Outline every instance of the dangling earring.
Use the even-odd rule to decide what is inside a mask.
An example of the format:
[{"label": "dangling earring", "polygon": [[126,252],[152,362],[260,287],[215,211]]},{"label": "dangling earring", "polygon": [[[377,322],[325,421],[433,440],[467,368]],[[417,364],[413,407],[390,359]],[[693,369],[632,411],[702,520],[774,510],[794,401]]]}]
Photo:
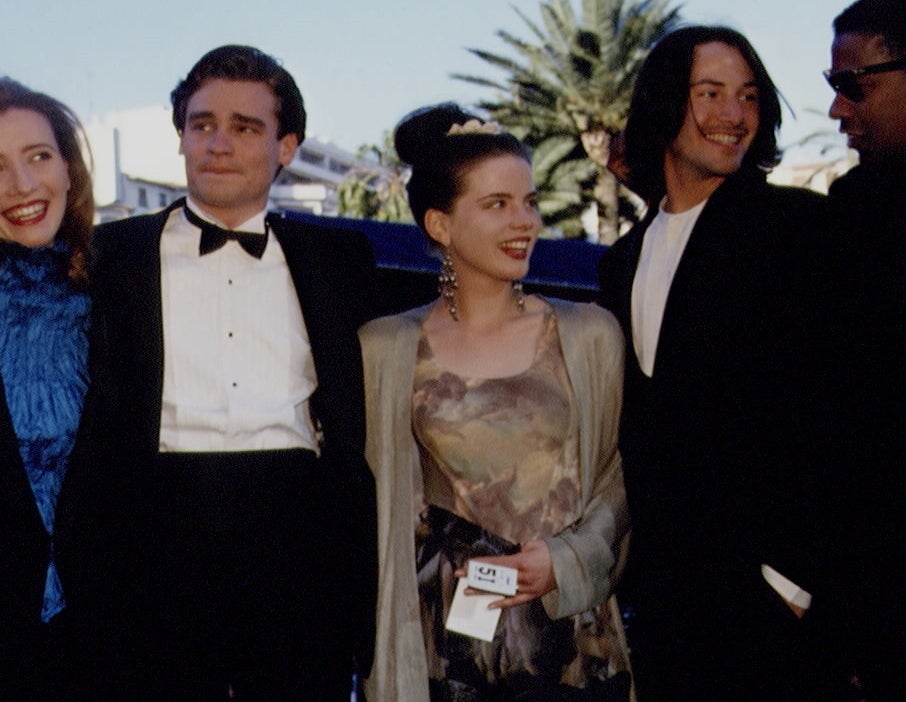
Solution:
[{"label": "dangling earring", "polygon": [[455,298],[455,291],[457,288],[457,283],[456,274],[452,259],[447,252],[444,252],[442,260],[442,266],[439,278],[439,286],[438,291],[441,295],[453,320],[458,322],[458,317]]},{"label": "dangling earring", "polygon": [[516,296],[516,303],[520,311],[521,312],[525,312],[525,297],[523,291],[523,286],[522,282],[517,280],[518,281],[513,281],[512,286]]}]

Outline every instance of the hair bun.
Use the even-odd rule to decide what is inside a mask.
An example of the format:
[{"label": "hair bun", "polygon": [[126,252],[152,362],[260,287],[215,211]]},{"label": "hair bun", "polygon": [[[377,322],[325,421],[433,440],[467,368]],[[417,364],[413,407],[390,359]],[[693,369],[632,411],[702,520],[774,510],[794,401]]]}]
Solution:
[{"label": "hair bun", "polygon": [[454,125],[460,125],[472,120],[481,120],[476,116],[466,111],[456,103],[446,102],[418,109],[406,115],[397,126],[394,133],[394,145],[400,160],[413,166],[433,158],[437,151],[445,147],[447,134]]}]

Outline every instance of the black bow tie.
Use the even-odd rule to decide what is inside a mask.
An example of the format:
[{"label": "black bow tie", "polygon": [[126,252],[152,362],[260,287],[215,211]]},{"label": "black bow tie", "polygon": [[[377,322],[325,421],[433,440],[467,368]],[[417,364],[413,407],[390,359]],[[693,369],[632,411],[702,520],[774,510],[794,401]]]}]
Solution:
[{"label": "black bow tie", "polygon": [[215,224],[203,220],[191,210],[188,206],[184,206],[184,212],[187,219],[191,224],[201,229],[201,235],[198,255],[202,256],[222,248],[230,240],[236,240],[248,254],[259,259],[263,256],[267,243],[267,222],[264,234],[223,229]]}]

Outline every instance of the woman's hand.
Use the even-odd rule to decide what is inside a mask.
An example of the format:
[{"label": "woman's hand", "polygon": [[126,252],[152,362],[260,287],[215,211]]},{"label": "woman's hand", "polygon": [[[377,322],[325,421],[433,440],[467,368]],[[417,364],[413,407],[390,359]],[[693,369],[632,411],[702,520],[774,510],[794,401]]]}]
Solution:
[{"label": "woman's hand", "polygon": [[[542,596],[556,588],[556,583],[549,548],[544,540],[532,540],[523,544],[521,552],[511,555],[476,558],[477,561],[514,568],[518,571],[517,584],[517,592],[514,596],[505,597],[490,604],[488,608],[506,608],[526,603]],[[468,588],[465,594],[485,594],[479,590]],[[460,569],[454,574],[458,577],[466,577],[466,569]]]}]

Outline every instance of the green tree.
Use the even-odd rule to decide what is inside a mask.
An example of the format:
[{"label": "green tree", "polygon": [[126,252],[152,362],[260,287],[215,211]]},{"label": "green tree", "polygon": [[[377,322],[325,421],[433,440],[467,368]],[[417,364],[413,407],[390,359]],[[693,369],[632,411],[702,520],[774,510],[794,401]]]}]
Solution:
[{"label": "green tree", "polygon": [[363,145],[357,151],[357,157],[366,164],[352,170],[345,180],[338,186],[338,198],[339,214],[346,216],[388,222],[412,222],[405,189],[405,181],[408,167],[399,160],[394,148],[391,133],[385,131],[383,137],[383,145]]},{"label": "green tree", "polygon": [[606,167],[612,137],[624,127],[635,76],[653,44],[679,23],[678,9],[669,8],[670,0],[581,0],[581,19],[576,15],[570,0],[551,0],[539,4],[543,28],[515,9],[534,36],[535,42],[525,41],[501,29],[495,34],[516,54],[514,58],[474,48],[469,51],[506,74],[502,81],[456,73],[455,78],[497,90],[496,99],[480,102],[479,106],[527,143],[534,151],[534,175],[539,188],[541,210],[546,222],[573,236],[581,234],[580,214],[591,204],[597,204],[599,242],[612,243],[619,234],[620,212],[619,184]]}]

